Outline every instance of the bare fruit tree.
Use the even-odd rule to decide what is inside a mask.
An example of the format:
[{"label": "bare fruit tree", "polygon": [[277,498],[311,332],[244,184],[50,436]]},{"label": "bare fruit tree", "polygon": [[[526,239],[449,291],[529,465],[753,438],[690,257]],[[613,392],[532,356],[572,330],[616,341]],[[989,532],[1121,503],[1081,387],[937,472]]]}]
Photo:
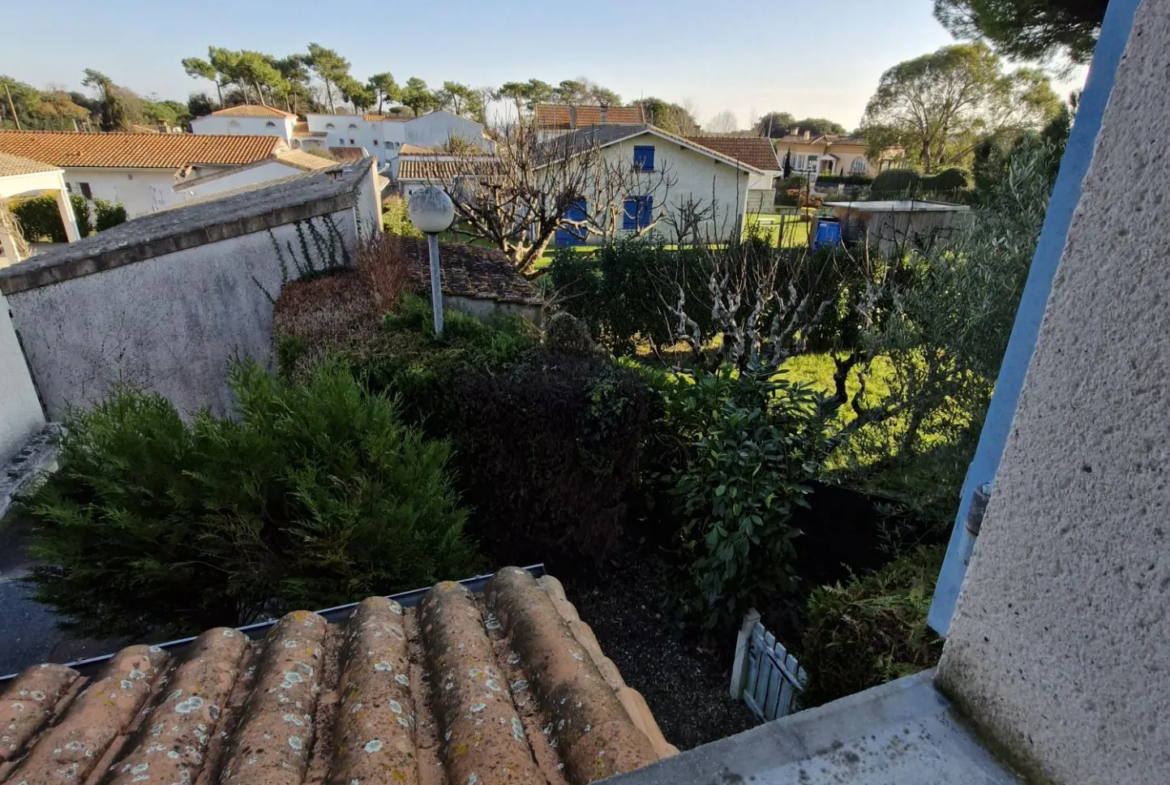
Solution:
[{"label": "bare fruit tree", "polygon": [[612,155],[593,131],[582,131],[542,140],[533,122],[520,122],[494,131],[495,156],[486,156],[482,150],[445,150],[435,158],[430,181],[447,192],[454,204],[459,231],[485,240],[503,252],[521,274],[534,275],[537,262],[560,228],[582,241],[597,238],[610,242],[621,232],[644,234],[656,229],[668,209],[669,190],[677,181],[666,165],[651,170],[634,164],[632,150],[626,147],[620,155]]}]

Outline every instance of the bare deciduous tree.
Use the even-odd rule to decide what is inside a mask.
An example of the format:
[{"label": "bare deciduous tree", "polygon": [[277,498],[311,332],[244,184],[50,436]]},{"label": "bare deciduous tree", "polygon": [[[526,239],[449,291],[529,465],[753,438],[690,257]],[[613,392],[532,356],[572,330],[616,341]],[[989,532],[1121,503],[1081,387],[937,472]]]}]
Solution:
[{"label": "bare deciduous tree", "polygon": [[[582,241],[597,237],[609,243],[622,231],[643,235],[657,228],[669,208],[668,194],[677,180],[665,163],[651,171],[635,165],[631,156],[609,156],[591,131],[542,140],[532,122],[521,122],[495,131],[496,156],[485,155],[481,150],[448,150],[440,157],[445,166],[436,166],[432,184],[444,188],[453,200],[461,231],[487,240],[508,256],[519,273],[534,276],[536,264],[559,228],[566,230]],[[630,215],[635,228],[627,229],[626,215],[632,203],[639,212]]]},{"label": "bare deciduous tree", "polygon": [[735,115],[729,110],[725,110],[715,115],[704,127],[704,130],[713,133],[724,133],[728,134],[733,133],[738,130],[738,121]]}]

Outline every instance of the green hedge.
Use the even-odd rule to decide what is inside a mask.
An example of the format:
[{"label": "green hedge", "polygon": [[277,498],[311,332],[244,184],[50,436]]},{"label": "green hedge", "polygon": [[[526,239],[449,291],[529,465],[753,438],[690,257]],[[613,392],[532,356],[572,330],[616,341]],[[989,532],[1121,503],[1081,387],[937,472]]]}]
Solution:
[{"label": "green hedge", "polygon": [[873,184],[874,178],[862,175],[822,175],[817,177],[817,185],[832,186],[840,185],[859,186],[867,186]]},{"label": "green hedge", "polygon": [[128,218],[127,213],[121,202],[114,204],[99,198],[94,198],[93,202],[95,217],[95,229],[99,232],[126,222]]},{"label": "green hedge", "polygon": [[56,200],[53,195],[43,195],[41,196],[14,201],[10,205],[10,209],[20,225],[22,234],[30,242],[43,241],[58,243],[67,243],[67,237]]},{"label": "green hedge", "polygon": [[880,197],[908,195],[918,186],[921,176],[912,169],[889,169],[878,174],[874,179],[872,185],[872,195],[876,198]]}]

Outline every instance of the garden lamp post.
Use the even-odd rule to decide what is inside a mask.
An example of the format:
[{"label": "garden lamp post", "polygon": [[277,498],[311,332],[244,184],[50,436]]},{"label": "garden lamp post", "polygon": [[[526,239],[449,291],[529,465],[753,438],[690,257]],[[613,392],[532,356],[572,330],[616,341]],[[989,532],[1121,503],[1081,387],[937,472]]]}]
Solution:
[{"label": "garden lamp post", "polygon": [[427,236],[429,252],[431,292],[435,335],[441,338],[443,331],[443,312],[438,235],[449,228],[454,221],[455,211],[452,199],[441,189],[434,186],[425,186],[410,195],[408,207],[408,216],[413,225]]}]

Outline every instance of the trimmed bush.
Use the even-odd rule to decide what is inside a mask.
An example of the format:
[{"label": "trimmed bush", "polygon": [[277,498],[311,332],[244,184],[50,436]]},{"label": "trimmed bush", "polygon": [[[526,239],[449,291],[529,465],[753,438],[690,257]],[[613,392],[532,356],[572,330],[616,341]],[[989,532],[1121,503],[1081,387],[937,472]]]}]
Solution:
[{"label": "trimmed bush", "polygon": [[969,184],[969,176],[964,170],[952,167],[933,175],[921,178],[920,186],[923,191],[929,191],[945,193],[954,193],[967,188]]},{"label": "trimmed bush", "polygon": [[842,185],[853,186],[867,186],[873,183],[874,179],[868,176],[862,175],[820,175],[817,179],[817,185],[832,186]]},{"label": "trimmed bush", "polygon": [[17,219],[24,237],[29,242],[45,241],[57,243],[67,243],[67,237],[56,200],[50,193],[41,196],[11,201],[10,210]]},{"label": "trimmed bush", "polygon": [[54,607],[81,635],[176,635],[218,625],[238,625],[295,608],[317,608],[470,575],[476,567],[475,554],[461,533],[465,518],[444,468],[450,449],[402,423],[390,398],[368,393],[345,368],[331,364],[318,367],[304,384],[283,384],[252,363],[233,368],[231,384],[239,402],[234,419],[217,419],[202,411],[191,424],[184,423],[172,405],[158,395],[122,388],[91,412],[70,416],[60,454],[61,468],[23,502],[31,527],[31,553],[42,563],[30,578],[38,600]]},{"label": "trimmed bush", "polygon": [[383,204],[383,213],[382,218],[384,231],[395,235],[411,237],[420,237],[424,236],[411,222],[408,217],[406,200],[398,196],[393,196],[386,199]]},{"label": "trimmed bush", "polygon": [[546,327],[544,341],[546,348],[555,353],[575,355],[583,355],[591,353],[594,348],[587,325],[581,320],[566,312],[558,312],[549,319]]},{"label": "trimmed bush", "polygon": [[127,213],[121,202],[114,204],[99,198],[94,198],[93,203],[95,219],[94,223],[96,231],[100,232],[126,222],[127,218]]},{"label": "trimmed bush", "polygon": [[921,177],[918,173],[910,169],[891,169],[878,173],[872,183],[872,196],[877,197],[901,196],[913,192],[917,187]]},{"label": "trimmed bush", "polygon": [[934,666],[941,654],[942,642],[926,625],[926,619],[945,552],[944,546],[921,547],[873,572],[851,578],[845,583],[817,588],[809,597],[800,660],[810,676],[801,698],[801,705],[805,708],[822,704]]},{"label": "trimmed bush", "polygon": [[73,211],[76,223],[81,237],[86,237],[94,232],[94,228],[91,216],[89,202],[84,196],[75,194],[70,196]]}]

